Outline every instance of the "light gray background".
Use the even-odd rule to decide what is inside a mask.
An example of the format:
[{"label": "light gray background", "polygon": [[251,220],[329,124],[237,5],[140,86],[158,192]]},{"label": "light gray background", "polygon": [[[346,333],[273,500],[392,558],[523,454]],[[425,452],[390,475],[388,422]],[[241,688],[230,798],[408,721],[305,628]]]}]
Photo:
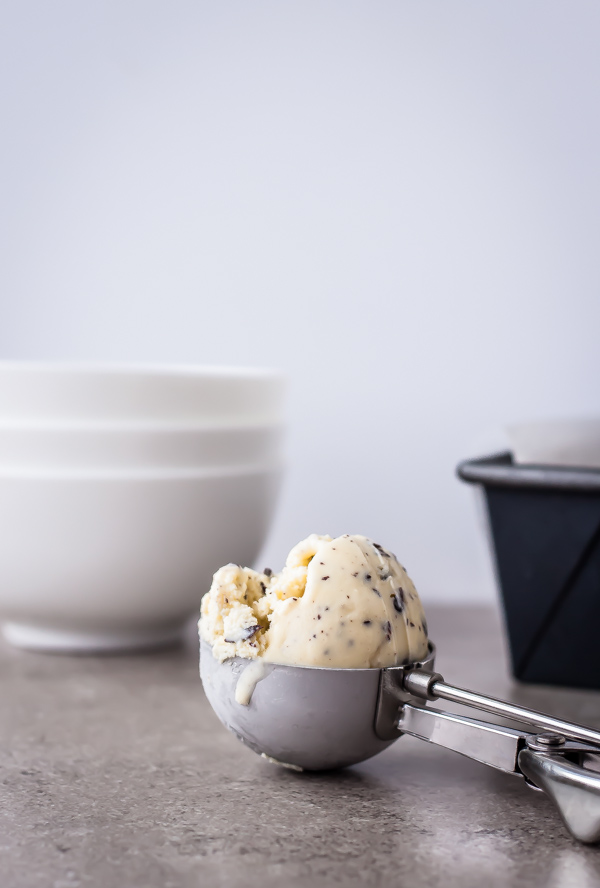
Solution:
[{"label": "light gray background", "polygon": [[453,478],[456,461],[488,446],[504,422],[525,417],[598,413],[600,357],[599,237],[600,205],[600,5],[594,0],[387,2],[182,2],[25,2],[2,3],[0,34],[0,189],[0,358],[148,360],[268,365],[285,368],[290,377],[290,469],[275,527],[263,557],[277,567],[291,544],[308,532],[365,532],[399,553],[426,599],[483,599],[493,594],[491,573],[470,492]]}]

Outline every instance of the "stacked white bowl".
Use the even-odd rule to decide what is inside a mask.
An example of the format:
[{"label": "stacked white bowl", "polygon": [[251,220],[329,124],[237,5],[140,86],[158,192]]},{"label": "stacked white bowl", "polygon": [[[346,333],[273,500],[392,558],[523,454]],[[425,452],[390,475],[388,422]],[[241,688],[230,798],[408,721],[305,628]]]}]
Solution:
[{"label": "stacked white bowl", "polygon": [[273,515],[282,472],[282,419],[283,383],[279,374],[252,368],[83,366],[0,362],[0,620],[5,638],[20,647],[73,652],[130,650],[157,646],[178,640],[189,617],[196,613],[214,571],[225,562],[252,564],[258,555]]}]

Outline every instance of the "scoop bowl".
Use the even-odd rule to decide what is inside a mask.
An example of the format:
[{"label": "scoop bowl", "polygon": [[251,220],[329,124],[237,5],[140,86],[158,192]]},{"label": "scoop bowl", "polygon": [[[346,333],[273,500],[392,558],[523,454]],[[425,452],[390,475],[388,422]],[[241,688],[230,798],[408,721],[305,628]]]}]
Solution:
[{"label": "scoop bowl", "polygon": [[[200,672],[206,696],[221,722],[245,744],[258,753],[280,764],[303,770],[326,770],[346,767],[363,761],[384,750],[397,738],[382,740],[375,734],[374,725],[382,670],[377,668],[357,669],[342,669],[290,666],[266,663],[262,664],[262,677],[257,671],[256,661],[234,657],[221,663],[213,655],[210,645],[202,641],[200,647]],[[236,686],[247,669],[255,670],[254,675],[259,676],[247,706],[236,702]],[[433,670],[434,653],[432,649],[425,660],[411,666]]]}]

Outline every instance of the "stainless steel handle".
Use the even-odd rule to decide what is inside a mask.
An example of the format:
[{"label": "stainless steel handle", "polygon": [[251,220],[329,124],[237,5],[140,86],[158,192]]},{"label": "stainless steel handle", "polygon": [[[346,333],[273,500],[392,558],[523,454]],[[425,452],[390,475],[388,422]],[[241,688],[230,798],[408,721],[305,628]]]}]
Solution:
[{"label": "stainless steel handle", "polygon": [[562,755],[543,753],[527,748],[528,739],[535,746],[536,737],[528,738],[523,732],[442,711],[405,704],[401,709],[398,728],[401,732],[455,751],[472,759],[506,772],[523,776],[553,800],[569,832],[582,843],[594,843],[600,841],[600,775],[569,761]]},{"label": "stainless steel handle", "polygon": [[518,764],[522,773],[538,787],[548,794],[555,803],[568,830],[578,840],[585,843],[595,843],[600,841],[600,775],[571,763],[559,755],[546,755],[524,749],[518,755]]},{"label": "stainless steel handle", "polygon": [[[568,830],[579,841],[590,843],[600,841],[600,774],[581,766],[582,762],[600,761],[600,732],[504,701],[447,684],[441,675],[420,669],[410,670],[392,668],[382,670],[375,726],[376,733],[383,739],[389,739],[399,731],[452,750],[497,769],[525,777],[533,787],[546,792],[555,803]],[[526,732],[423,706],[425,701],[444,699],[517,721],[537,729],[554,732],[533,735]]]},{"label": "stainless steel handle", "polygon": [[403,682],[404,689],[419,699],[428,700],[442,699],[502,717],[514,720],[544,731],[554,731],[567,737],[600,746],[600,732],[593,729],[553,717],[546,714],[469,690],[447,684],[441,675],[416,669],[405,674]]},{"label": "stainless steel handle", "polygon": [[600,732],[587,727],[576,724],[496,698],[447,684],[440,674],[434,673],[429,674],[421,670],[407,673],[404,680],[405,689],[419,698],[428,700],[443,699],[523,723],[541,730],[553,731],[575,739],[600,746]]},{"label": "stainless steel handle", "polygon": [[519,773],[518,758],[520,751],[525,747],[526,743],[523,733],[516,730],[429,708],[416,707],[406,703],[401,709],[397,727],[401,732],[452,750],[497,769],[512,773]]}]

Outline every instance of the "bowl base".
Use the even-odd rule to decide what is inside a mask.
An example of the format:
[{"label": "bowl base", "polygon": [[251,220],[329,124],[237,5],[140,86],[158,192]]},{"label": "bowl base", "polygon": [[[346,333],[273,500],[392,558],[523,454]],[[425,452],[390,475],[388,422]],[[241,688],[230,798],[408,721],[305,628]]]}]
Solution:
[{"label": "bowl base", "polygon": [[116,653],[160,648],[180,643],[185,626],[138,631],[97,633],[46,628],[13,622],[4,622],[1,627],[2,634],[6,641],[19,648],[43,652],[82,654],[107,653]]}]

